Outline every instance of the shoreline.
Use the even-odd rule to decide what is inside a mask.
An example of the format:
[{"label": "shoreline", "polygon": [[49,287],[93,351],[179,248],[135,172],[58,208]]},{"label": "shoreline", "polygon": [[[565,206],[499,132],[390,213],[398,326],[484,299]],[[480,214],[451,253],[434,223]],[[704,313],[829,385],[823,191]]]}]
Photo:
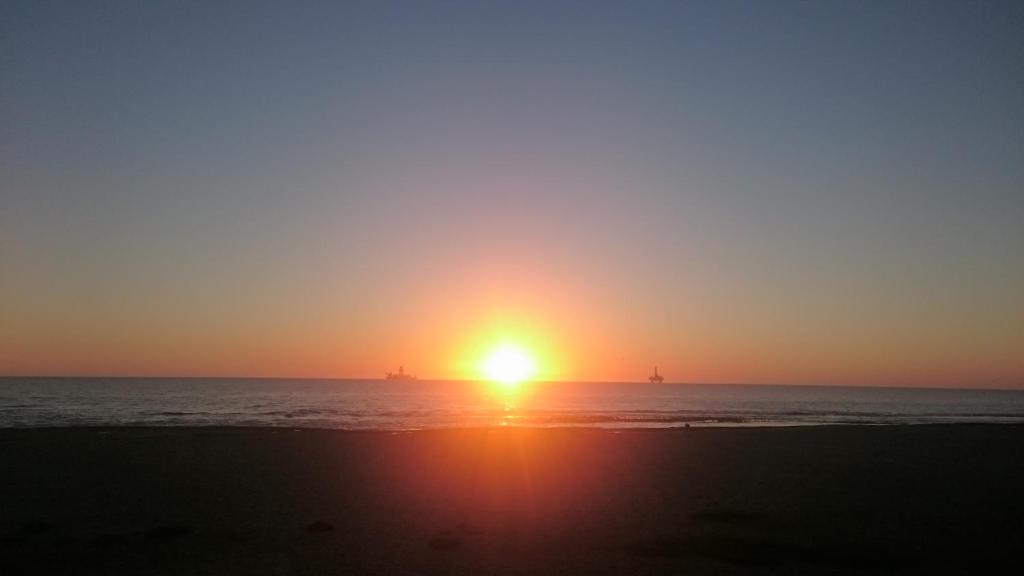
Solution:
[{"label": "shoreline", "polygon": [[348,433],[370,433],[393,434],[428,432],[464,432],[525,431],[600,431],[612,433],[635,432],[718,430],[839,429],[872,428],[1017,427],[1024,429],[1024,421],[1001,422],[986,421],[982,422],[869,422],[818,423],[810,422],[693,423],[689,425],[655,426],[552,425],[548,426],[521,425],[465,426],[446,426],[411,428],[349,428],[325,426],[296,425],[168,424],[107,424],[59,426],[0,426],[0,434],[18,431],[168,431],[177,430],[272,431],[314,431]]}]

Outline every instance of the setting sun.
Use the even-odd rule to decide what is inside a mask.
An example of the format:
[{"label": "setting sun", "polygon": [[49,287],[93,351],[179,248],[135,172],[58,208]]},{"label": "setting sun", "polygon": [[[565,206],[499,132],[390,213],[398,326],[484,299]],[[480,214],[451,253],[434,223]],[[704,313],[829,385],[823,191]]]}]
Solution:
[{"label": "setting sun", "polygon": [[512,386],[532,377],[536,372],[536,365],[532,357],[522,347],[507,344],[498,346],[490,351],[482,362],[482,371],[487,378],[507,386]]}]

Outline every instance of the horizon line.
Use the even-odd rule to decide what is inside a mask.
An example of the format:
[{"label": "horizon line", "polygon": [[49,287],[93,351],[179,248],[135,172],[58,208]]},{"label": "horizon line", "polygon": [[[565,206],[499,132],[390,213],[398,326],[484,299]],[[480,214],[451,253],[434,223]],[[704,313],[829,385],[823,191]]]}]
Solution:
[{"label": "horizon line", "polygon": [[[944,390],[1019,391],[1024,391],[1024,384],[1005,386],[986,385],[981,387],[929,384],[922,385],[904,384],[859,384],[794,382],[788,383],[726,381],[665,381],[664,385],[697,386],[703,385],[710,386],[821,387],[848,388]],[[388,381],[383,377],[269,376],[232,376],[182,375],[36,375],[0,374],[0,379],[130,379],[171,380],[175,379],[216,380],[278,380],[311,381]],[[650,382],[625,380],[582,380],[562,379],[558,380],[527,380],[523,382],[543,384],[573,383],[594,384],[619,384],[623,385],[650,384]],[[420,377],[412,381],[427,382],[488,382],[485,378],[472,379],[464,378],[424,378]]]}]

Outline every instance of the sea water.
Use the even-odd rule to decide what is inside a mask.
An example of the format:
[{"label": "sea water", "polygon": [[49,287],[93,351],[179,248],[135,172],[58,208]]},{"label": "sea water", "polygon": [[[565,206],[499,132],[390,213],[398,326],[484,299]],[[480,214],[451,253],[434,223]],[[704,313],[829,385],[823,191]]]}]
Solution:
[{"label": "sea water", "polygon": [[398,430],[409,429],[490,426],[575,426],[608,427],[751,426],[838,424],[1010,423],[1024,423],[1024,391],[850,387],[564,382],[523,384],[517,387],[505,387],[487,382],[446,381],[316,380],[185,378],[0,378],[0,427],[137,426],[271,426]]}]

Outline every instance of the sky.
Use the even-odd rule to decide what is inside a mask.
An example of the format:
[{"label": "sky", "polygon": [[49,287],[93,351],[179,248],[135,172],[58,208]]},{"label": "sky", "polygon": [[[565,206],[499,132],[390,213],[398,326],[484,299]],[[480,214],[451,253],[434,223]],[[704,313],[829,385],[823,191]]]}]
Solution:
[{"label": "sky", "polygon": [[427,378],[474,378],[479,354],[497,342],[516,342],[531,350],[541,379],[643,381],[656,363],[670,381],[992,387],[1024,387],[1024,104],[1024,4],[1017,2],[224,2],[52,1],[5,2],[0,9],[0,375],[375,377],[400,365]]}]

